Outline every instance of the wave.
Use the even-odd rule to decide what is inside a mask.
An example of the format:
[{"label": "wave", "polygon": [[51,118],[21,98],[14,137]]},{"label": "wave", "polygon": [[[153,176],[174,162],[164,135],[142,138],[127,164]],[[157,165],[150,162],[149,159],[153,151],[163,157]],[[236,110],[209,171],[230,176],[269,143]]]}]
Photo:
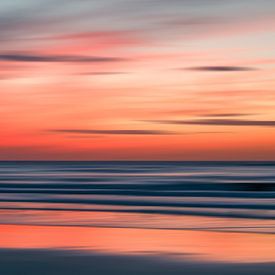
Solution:
[{"label": "wave", "polygon": [[275,162],[269,162],[0,162],[0,215],[6,215],[7,211],[18,211],[18,216],[14,218],[23,221],[19,211],[40,211],[59,212],[64,211],[140,214],[182,216],[197,216],[206,217],[246,219],[275,220]]}]

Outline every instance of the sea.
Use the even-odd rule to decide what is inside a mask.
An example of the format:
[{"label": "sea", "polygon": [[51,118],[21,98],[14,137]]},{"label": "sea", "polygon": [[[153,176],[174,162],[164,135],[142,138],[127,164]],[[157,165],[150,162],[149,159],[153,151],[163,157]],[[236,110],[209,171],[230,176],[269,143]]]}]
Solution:
[{"label": "sea", "polygon": [[0,166],[0,224],[27,225],[73,226],[96,227],[158,229],[190,230],[275,233],[275,162],[200,162],[178,161],[29,161],[1,161]]}]

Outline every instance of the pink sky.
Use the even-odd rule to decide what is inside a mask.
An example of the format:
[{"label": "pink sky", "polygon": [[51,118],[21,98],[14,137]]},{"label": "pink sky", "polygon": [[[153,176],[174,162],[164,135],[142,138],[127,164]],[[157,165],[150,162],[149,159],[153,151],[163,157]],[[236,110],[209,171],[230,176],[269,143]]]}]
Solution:
[{"label": "pink sky", "polygon": [[0,125],[1,129],[0,148],[0,159],[5,160],[29,159],[52,160],[64,159],[101,160],[125,159],[212,160],[275,160],[275,83],[274,72],[275,22],[274,18],[275,4],[266,0],[223,1],[207,0],[164,1],[160,0],[135,1],[123,0],[79,1],[74,0],[58,2],[28,0],[20,3],[5,0],[0,2]]}]

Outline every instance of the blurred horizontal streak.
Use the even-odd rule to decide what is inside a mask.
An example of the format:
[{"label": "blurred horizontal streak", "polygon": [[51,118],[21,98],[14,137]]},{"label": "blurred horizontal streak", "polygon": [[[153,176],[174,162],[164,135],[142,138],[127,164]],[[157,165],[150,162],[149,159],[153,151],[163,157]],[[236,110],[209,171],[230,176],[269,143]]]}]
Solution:
[{"label": "blurred horizontal streak", "polygon": [[22,202],[31,203],[41,203],[68,204],[91,205],[101,205],[124,206],[131,206],[154,207],[167,207],[171,208],[175,207],[190,208],[205,208],[228,209],[235,209],[258,210],[275,210],[275,204],[267,203],[266,204],[260,203],[246,203],[248,202],[240,203],[231,203],[209,202],[202,203],[196,202],[179,202],[171,201],[167,202],[163,201],[154,201],[138,200],[116,199],[91,199],[81,198],[77,199],[71,198],[56,198],[54,197],[50,198],[46,198],[42,197],[40,198],[12,198],[8,199],[0,198],[0,202],[17,202],[24,203]]},{"label": "blurred horizontal streak", "polygon": [[44,55],[22,54],[6,54],[0,53],[0,61],[22,62],[75,62],[80,63],[93,62],[97,63],[98,62],[112,62],[125,61],[123,58],[109,57],[85,56],[65,55]]},{"label": "blurred horizontal streak", "polygon": [[195,197],[210,198],[231,198],[252,199],[250,198],[259,199],[275,199],[275,192],[249,192],[227,191],[162,191],[138,190],[116,189],[112,190],[96,189],[62,189],[54,188],[56,189],[46,188],[21,188],[23,189],[15,188],[0,188],[0,193],[7,194],[49,194],[72,195],[108,195],[142,197],[182,197],[180,198],[186,197],[197,198]]},{"label": "blurred horizontal streak", "polygon": [[130,129],[126,129],[120,130],[117,129],[107,130],[79,129],[52,129],[54,130],[49,130],[49,132],[58,133],[66,133],[83,134],[92,135],[96,134],[117,135],[162,135],[177,134],[172,132],[159,130],[146,130]]},{"label": "blurred horizontal streak", "polygon": [[[121,213],[127,213],[146,214],[167,215],[202,216],[210,217],[233,218],[246,219],[269,220],[275,220],[275,213],[270,213],[258,214],[260,213],[249,211],[251,212],[220,212],[201,210],[194,210],[162,209],[143,209],[145,208],[139,209],[117,209],[107,208],[103,209],[95,208],[69,208],[71,207],[66,208],[42,207],[38,208],[32,207],[0,207],[0,210],[17,211],[51,211],[64,212],[62,211],[69,212],[86,212]],[[72,220],[72,226],[74,223]]]},{"label": "blurred horizontal streak", "polygon": [[[251,218],[257,223],[264,220],[273,221],[275,210],[275,185],[274,162],[140,162],[9,162],[0,162],[0,215],[2,222],[9,222],[13,220],[19,223],[31,221],[44,224],[48,222],[54,223],[64,216],[65,223],[69,221],[74,225],[81,221],[86,224],[114,224],[118,226],[125,225],[126,221],[133,226],[144,226],[150,214],[153,218],[151,226],[163,227],[167,222],[169,227],[185,225],[187,215],[221,220],[207,221],[211,225],[214,221],[220,225],[227,222],[229,218],[244,219],[248,222]],[[32,208],[36,209],[37,215],[33,216]],[[98,217],[95,221],[96,213],[102,213]],[[174,219],[171,215],[177,215],[179,219]],[[114,217],[120,214],[122,215],[119,219]],[[159,213],[163,218],[157,218]],[[72,212],[78,212],[75,216]]]}]

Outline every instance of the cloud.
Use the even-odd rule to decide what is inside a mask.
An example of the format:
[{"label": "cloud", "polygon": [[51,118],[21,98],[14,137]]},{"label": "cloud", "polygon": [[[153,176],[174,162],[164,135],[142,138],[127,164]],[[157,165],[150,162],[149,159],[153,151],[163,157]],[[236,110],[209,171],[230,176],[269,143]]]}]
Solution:
[{"label": "cloud", "polygon": [[275,121],[269,120],[250,120],[230,119],[199,119],[197,120],[154,120],[150,122],[152,122],[165,124],[184,125],[204,125],[223,126],[249,126],[270,127],[275,127]]},{"label": "cloud", "polygon": [[256,69],[251,67],[233,66],[199,66],[197,67],[191,67],[186,69],[196,71],[202,71],[225,72],[243,71],[251,71]]},{"label": "cloud", "polygon": [[167,26],[180,27],[193,27],[200,26],[198,27],[215,24],[220,24],[224,22],[225,20],[216,16],[208,16],[210,17],[202,16],[198,17],[198,16],[187,16],[183,18],[182,17],[165,21],[163,25]]},{"label": "cloud", "polygon": [[231,117],[246,116],[250,115],[252,114],[240,113],[214,113],[212,114],[198,114],[198,116],[205,117]]},{"label": "cloud", "polygon": [[134,129],[118,130],[104,130],[84,129],[53,129],[55,130],[50,130],[50,132],[61,133],[79,134],[96,135],[102,134],[113,135],[166,135],[173,134],[172,132],[159,130],[138,130]]},{"label": "cloud", "polygon": [[185,110],[184,109],[182,110],[178,110],[162,112],[162,113],[170,115],[170,114],[175,115],[185,116],[198,117],[204,117],[208,118],[215,117],[213,118],[224,117],[235,117],[246,116],[257,115],[253,113],[249,113],[227,112],[229,113],[223,112],[216,112],[216,113],[211,110],[205,110],[205,112],[201,112],[201,111],[197,109],[191,110],[193,109],[187,110],[189,109]]},{"label": "cloud", "polygon": [[[174,135],[178,134],[185,135],[193,135],[208,134],[212,134],[231,133],[229,132],[225,132],[211,131],[205,132],[207,131],[201,132],[203,131],[192,132],[176,133],[176,132],[157,130],[98,130],[78,129],[53,129],[55,130],[50,130],[50,132],[61,133],[75,134],[79,134],[78,138],[81,137],[86,137],[91,135],[94,137],[102,137],[99,135]],[[88,136],[84,136],[82,135],[86,135]]]},{"label": "cloud", "polygon": [[117,75],[128,74],[128,72],[112,72],[105,71],[103,72],[88,72],[80,73],[77,75],[86,76],[98,76]]},{"label": "cloud", "polygon": [[124,61],[125,59],[114,57],[104,57],[90,56],[68,55],[46,55],[26,54],[22,54],[18,53],[14,54],[9,53],[7,54],[4,53],[0,54],[0,61],[22,62],[77,62],[81,63],[96,62],[113,62]]}]

